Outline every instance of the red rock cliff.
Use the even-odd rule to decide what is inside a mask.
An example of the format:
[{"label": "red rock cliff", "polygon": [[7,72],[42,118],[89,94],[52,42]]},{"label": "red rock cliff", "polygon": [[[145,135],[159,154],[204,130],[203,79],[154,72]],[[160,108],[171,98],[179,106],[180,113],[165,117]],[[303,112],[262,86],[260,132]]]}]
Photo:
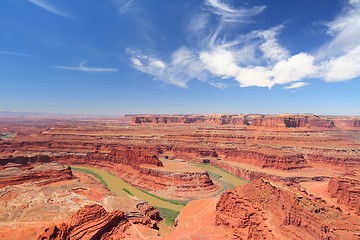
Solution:
[{"label": "red rock cliff", "polygon": [[162,162],[161,162],[157,156],[157,153],[155,149],[140,148],[132,147],[128,147],[124,149],[115,149],[110,152],[107,157],[107,158],[110,162],[126,164],[135,168],[140,168],[138,167],[142,164],[146,164],[158,166],[163,166]]},{"label": "red rock cliff", "polygon": [[328,190],[332,197],[334,197],[338,198],[337,202],[340,204],[343,204],[355,211],[356,214],[360,216],[360,181],[354,179],[342,177],[337,177],[333,178],[329,181]]},{"label": "red rock cliff", "polygon": [[133,224],[142,224],[153,228],[157,228],[156,223],[159,219],[159,213],[146,203],[142,204],[139,204],[139,213],[135,215],[127,216],[124,212],[119,210],[109,213],[101,206],[97,204],[84,206],[75,214],[72,217],[68,224],[64,223],[59,226],[52,226],[46,229],[44,233],[39,236],[37,240],[62,240],[66,239],[77,240],[93,240],[97,239],[101,240],[114,239],[122,239],[126,238],[125,231]]},{"label": "red rock cliff", "polygon": [[157,150],[154,148],[139,147],[135,146],[127,147],[123,147],[119,147],[112,149],[110,153],[106,154],[100,154],[96,153],[87,155],[88,160],[104,161],[110,163],[123,164],[134,168],[139,170],[140,165],[145,164],[157,166],[164,166],[157,156]]},{"label": "red rock cliff", "polygon": [[51,160],[46,156],[35,156],[33,157],[22,157],[3,159],[0,160],[0,188],[11,185],[17,185],[22,184],[28,182],[34,182],[38,185],[43,185],[51,183],[60,181],[73,179],[74,177],[70,168],[63,165],[57,162],[46,162]]},{"label": "red rock cliff", "polygon": [[[323,200],[312,197],[294,188],[278,183],[270,182],[260,179],[231,191],[225,192],[218,203],[216,210],[217,214],[215,223],[233,229],[235,239],[313,239],[357,239],[357,227],[356,223],[358,218],[351,217],[332,207],[329,207]],[[344,228],[346,231],[339,230]]]}]

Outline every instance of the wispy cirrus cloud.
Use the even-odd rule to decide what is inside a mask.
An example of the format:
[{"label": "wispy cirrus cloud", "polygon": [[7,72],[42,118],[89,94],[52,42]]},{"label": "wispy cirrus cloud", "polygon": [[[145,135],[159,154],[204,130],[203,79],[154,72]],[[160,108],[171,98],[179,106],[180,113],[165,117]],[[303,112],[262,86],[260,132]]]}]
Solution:
[{"label": "wispy cirrus cloud", "polygon": [[293,83],[289,85],[284,87],[284,89],[296,89],[301,88],[307,86],[308,86],[311,84],[307,82],[296,82],[294,83]]},{"label": "wispy cirrus cloud", "polygon": [[205,0],[205,4],[211,12],[215,14],[219,17],[222,22],[250,22],[251,17],[257,15],[265,9],[265,6],[257,6],[250,8],[234,8],[227,4],[219,0]]},{"label": "wispy cirrus cloud", "polygon": [[[139,51],[130,51],[130,58],[134,67],[140,71],[153,76],[157,79],[186,89],[188,82],[194,79],[204,81],[214,86],[223,88],[229,80],[236,81],[240,87],[266,87],[270,88],[276,85],[283,85],[285,89],[294,89],[310,85],[309,80],[318,79],[330,82],[347,81],[360,76],[360,0],[349,0],[340,15],[326,25],[328,29],[327,33],[331,36],[331,40],[320,47],[317,53],[300,52],[292,54],[279,40],[282,31],[287,27],[283,24],[266,29],[253,30],[249,32],[234,32],[233,29],[244,29],[237,27],[247,24],[257,24],[252,18],[264,12],[266,6],[244,7],[234,7],[220,0],[205,0],[202,13],[196,15],[191,19],[190,24],[187,28],[189,34],[194,34],[199,41],[193,46],[184,46],[172,53],[169,59],[161,59],[144,54],[139,55],[133,54]],[[188,53],[184,59],[186,64],[175,64],[174,57],[180,53]]]},{"label": "wispy cirrus cloud", "polygon": [[0,51],[0,54],[5,55],[9,55],[23,57],[31,58],[33,56],[26,54],[14,52],[4,51]]},{"label": "wispy cirrus cloud", "polygon": [[44,0],[27,0],[31,3],[43,9],[56,15],[64,17],[69,19],[73,19],[73,17],[72,17],[68,14]]},{"label": "wispy cirrus cloud", "polygon": [[208,24],[209,20],[209,14],[205,13],[201,13],[201,14],[194,15],[191,19],[190,23],[187,28],[187,30],[193,34],[195,33],[196,34],[204,30]]},{"label": "wispy cirrus cloud", "polygon": [[182,88],[187,88],[187,83],[192,79],[205,79],[205,72],[204,67],[201,61],[200,62],[197,56],[197,53],[185,47],[183,47],[172,53],[168,62],[165,62],[157,58],[145,55],[138,51],[134,51],[129,49],[128,52],[132,55],[131,60],[134,67],[138,70],[153,76],[156,78],[169,84],[175,85]]},{"label": "wispy cirrus cloud", "polygon": [[[211,76],[207,62],[202,60],[201,55],[211,54],[211,52],[206,53],[201,50],[188,47],[182,47],[172,53],[168,60],[159,59],[155,57],[144,54],[137,50],[128,50],[133,67],[140,71],[153,76],[157,79],[182,88],[187,88],[187,84],[190,80],[195,79],[205,81],[214,86],[222,89],[226,87],[226,83],[215,80],[207,81]],[[232,9],[219,1],[210,0],[204,2],[211,10],[206,13],[200,14],[192,18],[190,26],[188,28],[189,32],[197,34],[206,27],[210,17],[208,14],[214,13],[218,15],[223,14],[224,16],[219,18],[220,23],[216,27],[214,31],[211,28],[211,34],[203,32],[204,37],[200,40],[205,43],[200,45],[208,46],[208,51],[221,52],[222,45],[226,45],[230,48],[232,44],[238,43],[220,41],[220,36],[227,24],[248,22],[251,16],[262,11],[265,7],[257,7],[246,9]],[[238,50],[239,53],[244,53],[244,56],[233,57],[240,62],[250,58],[254,59],[251,52],[254,46],[250,45]],[[223,59],[217,58],[220,64]],[[227,78],[227,75],[221,77]]]},{"label": "wispy cirrus cloud", "polygon": [[83,62],[76,66],[54,66],[52,67],[65,70],[76,71],[91,73],[106,73],[117,72],[118,70],[119,69],[111,68],[107,68],[93,67],[89,67],[85,66],[85,63],[87,62]]},{"label": "wispy cirrus cloud", "polygon": [[280,61],[285,59],[289,57],[290,54],[288,50],[281,46],[278,41],[278,36],[283,28],[283,25],[279,25],[281,26],[274,27],[268,30],[255,32],[259,35],[257,36],[261,38],[265,41],[259,46],[259,48],[263,54],[263,57],[268,60],[274,62]]},{"label": "wispy cirrus cloud", "polygon": [[112,1],[116,4],[117,8],[119,14],[122,15],[129,13],[134,13],[138,11],[139,9],[139,8],[135,0],[114,0]]},{"label": "wispy cirrus cloud", "polygon": [[342,14],[341,14],[335,19],[327,24],[328,28],[328,34],[333,37],[332,40],[319,49],[315,55],[317,59],[321,60],[321,76],[325,81],[332,82],[346,81],[360,76],[360,21],[360,0],[349,0],[348,4]]}]

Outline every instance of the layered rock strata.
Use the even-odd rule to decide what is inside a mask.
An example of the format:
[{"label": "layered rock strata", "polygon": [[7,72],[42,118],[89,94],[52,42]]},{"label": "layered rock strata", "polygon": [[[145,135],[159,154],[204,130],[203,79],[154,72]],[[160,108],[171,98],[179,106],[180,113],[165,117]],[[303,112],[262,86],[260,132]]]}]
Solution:
[{"label": "layered rock strata", "polygon": [[328,190],[331,195],[331,197],[337,198],[337,202],[340,204],[343,204],[348,207],[352,210],[355,211],[356,214],[360,216],[360,181],[356,179],[347,177],[334,177],[329,181]]},{"label": "layered rock strata", "polygon": [[60,181],[69,180],[74,178],[71,169],[57,162],[52,162],[49,157],[43,156],[34,156],[32,157],[21,157],[4,159],[0,159],[0,188],[5,186],[16,185],[29,182],[34,182],[38,185],[42,185]]},{"label": "layered rock strata", "polygon": [[223,125],[233,124],[234,125],[243,125],[248,126],[276,128],[280,127],[287,128],[297,128],[301,127],[318,128],[332,128],[336,127],[335,122],[340,126],[349,128],[360,127],[359,118],[346,119],[318,116],[309,114],[305,115],[260,115],[250,114],[246,115],[242,114],[243,115],[150,115],[132,116],[132,124],[175,124],[173,125],[182,124],[200,124]]},{"label": "layered rock strata", "polygon": [[[163,197],[171,199],[185,200],[211,196],[219,190],[219,186],[215,185],[207,172],[199,169],[184,171],[174,168],[164,167],[162,162],[153,153],[153,149],[137,151],[132,146],[131,150],[123,151],[120,149],[113,150],[108,154],[103,154],[97,153],[75,158],[74,156],[66,158],[61,157],[57,160],[65,164],[78,164],[91,165],[107,169],[120,177],[125,181],[135,186],[146,190]],[[180,167],[188,165],[184,162]]]},{"label": "layered rock strata", "polygon": [[127,215],[122,211],[118,210],[110,213],[105,210],[102,206],[96,204],[92,205],[87,205],[80,209],[77,213],[73,215],[70,221],[59,226],[53,226],[46,228],[44,233],[39,236],[38,240],[80,240],[100,239],[98,240],[115,239],[125,239],[127,235],[125,233],[128,228],[134,224],[140,224],[157,229],[157,221],[160,221],[159,213],[150,206],[144,203],[139,206],[140,213]]},{"label": "layered rock strata", "polygon": [[344,214],[341,210],[329,205],[323,200],[309,195],[305,192],[283,184],[268,181],[261,179],[235,189],[224,193],[218,203],[216,209],[217,214],[216,219],[216,224],[224,226],[233,230],[234,239],[315,239],[358,239],[360,232],[358,218]]}]

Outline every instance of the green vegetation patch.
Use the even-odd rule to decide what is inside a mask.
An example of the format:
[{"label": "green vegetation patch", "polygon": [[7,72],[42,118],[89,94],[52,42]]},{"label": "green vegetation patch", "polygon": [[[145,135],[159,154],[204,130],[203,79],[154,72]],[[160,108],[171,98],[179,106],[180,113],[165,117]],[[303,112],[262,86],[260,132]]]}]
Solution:
[{"label": "green vegetation patch", "polygon": [[92,175],[98,179],[103,185],[105,185],[106,188],[108,188],[108,185],[106,181],[98,174],[90,170],[81,168],[73,167],[71,167],[71,169],[79,171]]},{"label": "green vegetation patch", "polygon": [[123,188],[123,192],[124,191],[131,196],[134,196],[130,191],[125,188]]},{"label": "green vegetation patch", "polygon": [[141,191],[151,196],[160,200],[168,202],[172,204],[186,206],[187,204],[190,200],[188,201],[173,200],[160,197],[149,192],[143,189],[137,188]]},{"label": "green vegetation patch", "polygon": [[237,187],[238,186],[243,185],[247,183],[247,181],[233,175],[225,170],[221,168],[207,163],[203,164],[196,164],[194,163],[195,166],[200,167],[206,170],[209,174],[209,175],[212,179],[220,181],[224,183],[224,187],[228,189],[233,189]]},{"label": "green vegetation patch", "polygon": [[220,179],[223,177],[221,175],[208,171],[209,176],[213,179]]},{"label": "green vegetation patch", "polygon": [[179,211],[175,211],[170,209],[158,207],[155,208],[160,212],[161,217],[165,219],[165,223],[168,225],[173,226],[175,224],[175,220],[180,213]]},{"label": "green vegetation patch", "polygon": [[100,176],[102,180],[107,183],[108,189],[112,191],[115,195],[125,197],[129,197],[129,192],[138,199],[142,199],[148,201],[152,206],[156,207],[160,207],[173,210],[174,211],[181,211],[184,207],[183,203],[179,201],[174,201],[179,204],[177,204],[152,194],[150,194],[127,183],[122,179],[113,174],[111,174],[105,170],[99,168],[87,166],[77,165],[72,167],[72,169],[77,170],[86,170],[82,172],[91,174],[95,176]]},{"label": "green vegetation patch", "polygon": [[11,132],[1,133],[0,131],[0,138],[7,139],[12,139],[15,135],[15,133]]}]

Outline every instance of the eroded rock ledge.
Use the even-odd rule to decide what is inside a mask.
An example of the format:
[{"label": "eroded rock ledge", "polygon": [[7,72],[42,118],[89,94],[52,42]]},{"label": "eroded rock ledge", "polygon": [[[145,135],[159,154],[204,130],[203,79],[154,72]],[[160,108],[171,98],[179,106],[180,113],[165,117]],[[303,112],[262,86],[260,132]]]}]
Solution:
[{"label": "eroded rock ledge", "polygon": [[16,185],[28,182],[34,182],[38,185],[42,185],[60,181],[73,179],[74,177],[70,168],[63,165],[57,162],[52,161],[50,157],[41,155],[36,156],[28,157],[20,157],[12,158],[0,159],[0,188],[11,185]]},{"label": "eroded rock ledge", "polygon": [[234,238],[237,239],[325,239],[358,239],[360,235],[358,222],[358,218],[354,216],[344,214],[341,209],[330,206],[323,200],[312,196],[291,186],[287,186],[281,183],[270,182],[262,179],[260,179],[248,184],[237,188],[237,189],[225,192],[218,203],[216,210],[216,224],[220,225],[233,229]]},{"label": "eroded rock ledge", "polygon": [[356,214],[360,216],[360,181],[356,179],[348,177],[334,177],[329,181],[328,190],[332,197],[334,197],[338,198],[337,202],[340,204],[344,204],[352,210],[354,210]]},{"label": "eroded rock ledge", "polygon": [[87,205],[80,209],[77,213],[73,215],[71,219],[68,223],[64,223],[59,226],[55,225],[45,229],[45,232],[38,237],[38,240],[84,240],[97,239],[101,240],[114,239],[125,239],[127,235],[126,230],[135,224],[139,224],[147,226],[154,229],[158,229],[157,222],[161,220],[158,211],[146,203],[140,203],[138,206],[139,213],[133,214],[127,214],[120,210],[109,213],[101,206],[97,204]]},{"label": "eroded rock ledge", "polygon": [[322,116],[318,116],[310,114],[300,114],[294,115],[290,114],[274,115],[246,114],[233,115],[144,115],[132,116],[132,124],[171,124],[175,125],[186,124],[199,124],[222,125],[226,125],[230,124],[235,125],[242,125],[258,127],[265,127],[276,128],[280,127],[287,128],[297,128],[301,127],[318,128],[334,128],[338,126],[345,128],[355,128],[360,126],[360,119],[356,118],[343,118],[341,117],[337,118]]},{"label": "eroded rock ledge", "polygon": [[[160,196],[171,199],[185,200],[211,196],[219,190],[219,186],[215,185],[206,171],[197,169],[191,169],[179,172],[180,168],[164,166],[164,164],[156,155],[156,149],[143,147],[131,146],[133,147],[121,147],[111,150],[109,154],[103,153],[94,153],[83,156],[79,155],[70,155],[58,158],[59,161],[65,164],[77,164],[90,165],[107,169],[114,173],[133,186],[139,187]],[[184,162],[182,167],[190,165]]]}]

